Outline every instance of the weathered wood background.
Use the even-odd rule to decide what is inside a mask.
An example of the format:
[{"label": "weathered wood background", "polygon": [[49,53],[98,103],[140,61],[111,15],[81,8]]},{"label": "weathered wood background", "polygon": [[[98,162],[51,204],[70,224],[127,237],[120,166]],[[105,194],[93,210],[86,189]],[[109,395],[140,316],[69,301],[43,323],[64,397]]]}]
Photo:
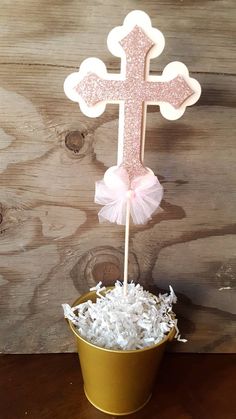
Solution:
[{"label": "weathered wood background", "polygon": [[233,352],[236,348],[235,317],[236,307],[236,232],[235,119],[235,24],[236,10],[234,0],[210,1],[171,0],[167,1],[64,0],[5,0],[1,2],[0,25],[0,238],[1,352],[55,352],[75,350],[74,341],[64,321],[60,303],[69,302],[100,280],[108,284],[122,277],[124,236],[123,228],[115,225],[99,225],[97,215],[99,208],[93,201],[95,180],[101,179],[106,169],[116,163],[118,107],[109,105],[101,117],[93,119],[83,116],[77,105],[66,98],[63,91],[63,83],[66,76],[78,67],[82,60],[90,56],[96,56],[103,60],[110,71],[119,71],[119,60],[110,54],[106,46],[106,36],[113,27],[122,23],[126,14],[133,9],[142,9],[152,16],[153,24],[163,32],[166,38],[166,47],[160,58],[153,61],[151,71],[161,71],[168,62],[175,60],[183,61],[202,85],[203,93],[197,105],[188,109],[180,121],[170,122],[161,118],[158,107],[149,107],[148,111],[145,156],[145,164],[155,171],[165,188],[162,213],[157,215],[146,227],[132,226],[131,234],[130,277],[155,291],[168,289],[170,283],[178,293],[179,301],[176,311],[180,319],[181,332],[190,340],[187,344],[174,344],[173,351]]}]

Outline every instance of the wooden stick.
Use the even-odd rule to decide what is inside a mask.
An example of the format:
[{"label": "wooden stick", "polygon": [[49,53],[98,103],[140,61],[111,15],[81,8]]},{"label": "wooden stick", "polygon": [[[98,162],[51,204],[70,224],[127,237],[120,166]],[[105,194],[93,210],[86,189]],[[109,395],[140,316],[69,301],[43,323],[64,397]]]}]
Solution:
[{"label": "wooden stick", "polygon": [[123,290],[124,296],[128,295],[127,294],[128,274],[128,266],[129,246],[129,237],[130,217],[130,207],[131,191],[128,191],[127,194],[126,214],[125,234],[125,243],[124,262],[124,271]]}]

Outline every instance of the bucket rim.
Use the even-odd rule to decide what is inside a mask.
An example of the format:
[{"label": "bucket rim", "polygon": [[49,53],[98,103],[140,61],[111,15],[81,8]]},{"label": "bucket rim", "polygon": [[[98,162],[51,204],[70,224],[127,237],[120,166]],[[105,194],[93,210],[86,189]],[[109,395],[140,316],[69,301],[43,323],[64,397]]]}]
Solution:
[{"label": "bucket rim", "polygon": [[[72,331],[77,338],[93,348],[101,350],[106,352],[113,353],[125,354],[130,353],[138,353],[150,350],[156,348],[160,346],[168,341],[172,341],[174,339],[176,332],[174,327],[170,330],[168,334],[159,342],[155,344],[143,348],[137,349],[128,350],[116,349],[111,349],[102,347],[94,344],[86,339],[80,335],[76,329],[75,325],[70,321],[72,320],[67,319],[67,320]],[[90,291],[87,293],[83,294],[75,300],[71,307],[73,307],[80,304],[80,300],[91,297],[95,295],[96,295],[96,291]],[[115,287],[107,287],[106,290],[107,291]]]}]

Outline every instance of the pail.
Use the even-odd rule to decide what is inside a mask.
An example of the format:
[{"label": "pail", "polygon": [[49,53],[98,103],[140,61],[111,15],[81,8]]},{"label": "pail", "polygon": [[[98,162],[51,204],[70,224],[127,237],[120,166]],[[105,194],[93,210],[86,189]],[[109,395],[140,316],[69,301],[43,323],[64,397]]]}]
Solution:
[{"label": "pail", "polygon": [[[99,347],[87,341],[79,335],[73,323],[69,320],[69,325],[77,340],[77,345],[84,385],[85,394],[90,403],[103,412],[113,415],[125,415],[133,413],[139,410],[150,400],[158,368],[160,363],[167,343],[176,335],[173,328],[160,343],[146,348],[135,350],[112,350]],[[73,307],[88,300],[95,302],[98,297],[94,291],[85,294],[80,297],[74,302]]]}]

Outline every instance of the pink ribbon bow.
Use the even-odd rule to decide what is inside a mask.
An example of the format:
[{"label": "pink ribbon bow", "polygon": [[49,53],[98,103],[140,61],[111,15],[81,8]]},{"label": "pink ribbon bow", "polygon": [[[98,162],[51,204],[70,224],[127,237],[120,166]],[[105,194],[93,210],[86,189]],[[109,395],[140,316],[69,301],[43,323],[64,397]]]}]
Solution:
[{"label": "pink ribbon bow", "polygon": [[154,174],[151,170],[147,168],[147,174],[135,178],[130,182],[128,174],[125,168],[121,166],[113,166],[107,170],[102,180],[96,182],[95,201],[97,203],[103,205],[103,207],[98,214],[100,223],[106,220],[125,226],[126,218],[127,199],[130,199],[130,214],[134,224],[144,224],[148,222],[159,206],[163,196],[163,188]]}]

